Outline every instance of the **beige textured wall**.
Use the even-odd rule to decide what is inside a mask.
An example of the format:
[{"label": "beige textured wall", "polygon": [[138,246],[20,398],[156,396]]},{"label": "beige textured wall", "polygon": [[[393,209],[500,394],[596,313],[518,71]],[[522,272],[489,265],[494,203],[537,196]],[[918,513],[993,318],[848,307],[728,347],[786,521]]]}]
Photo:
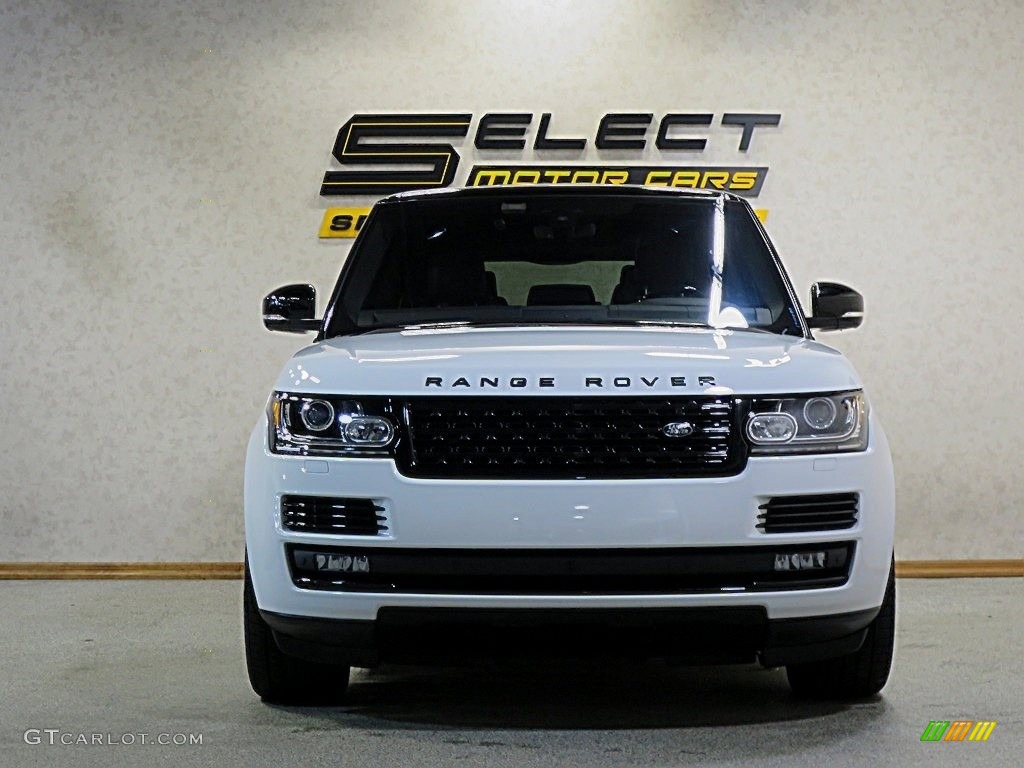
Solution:
[{"label": "beige textured wall", "polygon": [[781,111],[783,126],[758,132],[746,158],[735,151],[735,131],[717,128],[704,161],[766,163],[772,168],[759,203],[771,210],[769,227],[803,294],[816,277],[846,280],[866,294],[870,313],[862,331],[829,337],[858,364],[891,435],[899,484],[898,554],[904,558],[1024,556],[1020,317],[1024,316],[1022,207],[1024,82],[1020,44],[1024,7],[1017,3],[618,2],[243,3],[21,2],[0,8],[0,321],[5,448],[0,453],[0,560],[234,560],[242,556],[241,482],[244,442],[276,372],[300,339],[264,333],[258,318],[258,299],[274,285],[306,278],[328,291],[347,248],[314,237],[325,202],[316,193],[336,130],[353,111],[554,111],[558,135],[591,135],[605,111]]}]

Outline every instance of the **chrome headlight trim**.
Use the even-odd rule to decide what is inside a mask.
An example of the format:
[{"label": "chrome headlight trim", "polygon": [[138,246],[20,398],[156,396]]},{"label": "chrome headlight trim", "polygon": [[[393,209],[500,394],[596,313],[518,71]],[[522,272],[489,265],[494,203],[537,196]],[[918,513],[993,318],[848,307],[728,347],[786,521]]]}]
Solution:
[{"label": "chrome headlight trim", "polygon": [[[299,416],[304,426],[308,429],[315,432],[322,432],[328,430],[333,424],[335,417],[335,410],[333,404],[326,400],[320,398],[304,400],[299,410]],[[309,417],[309,411],[311,407],[316,405],[323,405],[327,407],[329,414],[325,423],[319,426],[312,423]]]},{"label": "chrome headlight trim", "polygon": [[[317,456],[393,457],[398,434],[397,427],[386,398],[374,397],[359,398],[348,395],[303,394],[284,392],[273,392],[267,407],[269,449],[273,453],[286,455]],[[353,440],[348,429],[352,422],[371,421],[379,426],[385,438],[374,442]],[[321,428],[308,424],[305,416],[311,404],[325,402],[331,409],[332,416],[329,424]]]},{"label": "chrome headlight trim", "polygon": [[[868,405],[861,389],[836,392],[757,396],[750,398],[750,408],[744,432],[750,446],[751,455],[763,455],[853,452],[866,450],[868,443]],[[752,420],[763,414],[788,414],[797,424],[796,434],[784,443],[757,439],[750,431]],[[834,415],[830,424],[823,427],[813,424],[807,415],[808,404],[821,399],[829,400],[834,410]]]}]

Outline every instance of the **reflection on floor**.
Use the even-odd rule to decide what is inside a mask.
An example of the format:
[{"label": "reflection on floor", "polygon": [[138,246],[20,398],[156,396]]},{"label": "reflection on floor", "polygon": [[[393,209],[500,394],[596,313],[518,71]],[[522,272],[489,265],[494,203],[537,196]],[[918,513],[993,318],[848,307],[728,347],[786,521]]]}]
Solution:
[{"label": "reflection on floor", "polygon": [[[416,767],[448,764],[459,759],[490,766],[715,765],[841,766],[886,765],[1019,765],[1024,748],[1024,586],[1022,579],[899,580],[899,632],[895,672],[882,698],[852,705],[803,703],[790,696],[783,671],[753,667],[674,668],[655,662],[576,665],[504,665],[470,669],[388,668],[355,672],[348,706],[326,710],[276,708],[262,705],[246,686],[240,634],[240,583],[230,582],[0,582],[0,641],[4,650],[2,719],[4,751],[11,765],[117,766],[158,763],[231,766],[314,764]],[[999,723],[986,743],[922,743],[919,738],[931,720],[993,720]],[[202,734],[202,746],[141,745],[141,732],[150,740],[162,734]],[[50,746],[47,734],[23,736],[30,729],[58,729],[57,742],[102,733],[105,744]]]}]

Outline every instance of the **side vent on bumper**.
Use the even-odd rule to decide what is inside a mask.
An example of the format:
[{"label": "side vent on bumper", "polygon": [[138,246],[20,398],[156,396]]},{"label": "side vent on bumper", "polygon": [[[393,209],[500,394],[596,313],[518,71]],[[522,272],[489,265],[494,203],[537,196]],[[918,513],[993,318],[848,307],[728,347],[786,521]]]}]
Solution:
[{"label": "side vent on bumper", "polygon": [[286,495],[281,497],[281,518],[283,527],[296,532],[370,536],[386,535],[389,530],[386,509],[374,500],[363,498],[345,498]]},{"label": "side vent on bumper", "polygon": [[849,529],[857,523],[859,509],[859,495],[855,493],[785,496],[774,497],[759,506],[757,529],[766,534],[816,532]]}]

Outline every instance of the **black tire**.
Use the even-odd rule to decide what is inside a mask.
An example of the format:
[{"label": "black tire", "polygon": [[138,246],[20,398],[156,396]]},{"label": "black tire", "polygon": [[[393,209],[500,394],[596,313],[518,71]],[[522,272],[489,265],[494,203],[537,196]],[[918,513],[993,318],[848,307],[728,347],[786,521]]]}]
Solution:
[{"label": "black tire", "polygon": [[869,626],[864,643],[858,651],[841,657],[813,662],[788,665],[786,669],[791,688],[796,695],[806,698],[842,700],[853,700],[866,698],[877,694],[884,686],[888,679],[893,655],[895,634],[895,610],[896,594],[894,566],[891,566],[888,582],[880,611]]},{"label": "black tire", "polygon": [[350,670],[348,666],[324,664],[307,661],[284,654],[276,644],[271,630],[259,613],[246,559],[244,578],[243,607],[244,638],[247,668],[251,686],[264,702],[302,706],[321,706],[341,703],[348,686]]}]

